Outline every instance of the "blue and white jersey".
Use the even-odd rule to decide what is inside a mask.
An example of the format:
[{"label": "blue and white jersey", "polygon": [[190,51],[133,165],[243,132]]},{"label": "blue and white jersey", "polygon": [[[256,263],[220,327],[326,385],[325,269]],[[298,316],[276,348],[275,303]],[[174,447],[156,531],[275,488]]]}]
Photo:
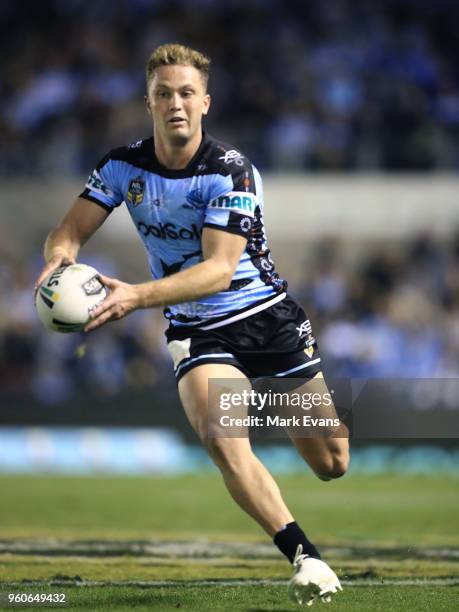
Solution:
[{"label": "blue and white jersey", "polygon": [[205,226],[247,237],[247,245],[236,269],[230,286],[227,290],[190,302],[173,305],[165,310],[165,315],[175,325],[195,325],[204,326],[251,314],[254,306],[268,307],[276,295],[280,300],[287,286],[275,271],[268,247],[263,222],[263,195],[261,178],[257,170],[243,154],[203,133],[203,139],[197,152],[186,168],[181,170],[170,170],[160,164],[155,155],[153,137],[127,146],[115,149],[102,159],[90,176],[81,197],[94,202],[110,212],[124,202],[147,252],[153,279],[159,279],[202,262],[201,235]]}]

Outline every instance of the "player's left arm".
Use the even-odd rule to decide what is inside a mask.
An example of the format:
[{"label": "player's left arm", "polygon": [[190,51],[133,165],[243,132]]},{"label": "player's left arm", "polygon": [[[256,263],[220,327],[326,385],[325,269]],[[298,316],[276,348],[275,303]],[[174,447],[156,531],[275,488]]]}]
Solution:
[{"label": "player's left arm", "polygon": [[246,245],[247,238],[243,236],[213,228],[205,227],[202,234],[202,243],[203,261],[168,277],[140,284],[133,285],[100,275],[101,281],[109,288],[110,294],[93,313],[91,322],[86,326],[85,331],[91,331],[109,321],[120,319],[136,309],[145,308],[162,307],[179,303],[191,301],[222,291],[228,288]]}]

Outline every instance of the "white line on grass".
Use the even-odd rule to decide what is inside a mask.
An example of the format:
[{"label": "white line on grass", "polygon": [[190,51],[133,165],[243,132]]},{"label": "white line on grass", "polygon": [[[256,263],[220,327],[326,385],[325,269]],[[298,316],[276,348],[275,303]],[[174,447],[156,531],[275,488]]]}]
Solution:
[{"label": "white line on grass", "polygon": [[[34,586],[41,587],[45,586],[66,587],[132,587],[147,588],[170,587],[210,587],[221,586],[225,587],[238,586],[252,586],[287,585],[288,581],[276,579],[272,580],[251,579],[245,580],[185,580],[179,581],[175,580],[123,581],[110,581],[70,580],[29,580],[10,582],[0,580],[0,588],[12,588]],[[438,586],[459,586],[459,578],[433,578],[403,579],[389,578],[387,579],[367,579],[341,580],[342,585],[350,587],[387,586],[423,586],[427,587]]]},{"label": "white line on grass", "polygon": [[[147,540],[103,540],[75,541],[49,538],[29,540],[13,539],[0,539],[0,553],[40,555],[115,556],[129,554],[137,556],[164,558],[173,557],[200,559],[215,559],[229,557],[237,557],[251,559],[279,559],[282,555],[268,542],[223,542],[200,539],[185,541]],[[420,559],[430,559],[459,560],[459,547],[429,547],[419,548],[407,547],[388,547],[362,544],[358,546],[322,546],[325,557],[336,559],[354,559],[371,558]]]}]

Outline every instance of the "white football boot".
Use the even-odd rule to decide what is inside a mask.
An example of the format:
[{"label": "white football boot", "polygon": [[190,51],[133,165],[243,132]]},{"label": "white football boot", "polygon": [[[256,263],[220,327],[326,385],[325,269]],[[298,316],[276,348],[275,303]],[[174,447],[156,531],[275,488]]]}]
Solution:
[{"label": "white football boot", "polygon": [[288,585],[288,594],[290,599],[296,603],[311,606],[314,602],[320,598],[322,602],[327,603],[331,601],[331,596],[342,588],[338,578],[335,573],[325,562],[302,553],[302,546],[300,543],[297,548],[293,564],[294,570],[294,574]]}]

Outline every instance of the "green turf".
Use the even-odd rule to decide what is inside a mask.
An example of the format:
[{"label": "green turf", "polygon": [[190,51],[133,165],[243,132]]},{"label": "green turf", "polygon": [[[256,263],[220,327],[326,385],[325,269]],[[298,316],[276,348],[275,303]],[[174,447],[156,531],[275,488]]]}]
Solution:
[{"label": "green turf", "polygon": [[[172,478],[76,478],[0,476],[0,537],[30,537],[49,536],[75,538],[91,537],[142,538],[154,536],[178,538],[202,536],[235,539],[262,539],[264,535],[255,523],[247,517],[231,502],[218,475],[206,474]],[[278,477],[284,497],[295,516],[320,543],[342,543],[373,542],[380,545],[459,545],[459,532],[457,528],[457,509],[459,505],[459,480],[421,476],[354,476],[326,483],[307,474]]]},{"label": "green turf", "polygon": [[[68,589],[16,589],[12,592],[30,592],[65,593],[68,605],[60,609],[71,610],[87,609],[94,610],[111,610],[131,612],[133,608],[137,611],[165,611],[178,610],[203,612],[218,610],[256,612],[299,610],[298,606],[288,601],[284,586],[256,586],[204,587],[176,587],[134,588],[127,587],[101,588],[94,587],[88,588],[83,587]],[[418,611],[456,611],[459,594],[459,587],[408,587],[393,589],[382,587],[349,587],[337,596],[324,610],[342,612],[369,612],[374,610],[383,612]],[[318,604],[317,610],[322,610],[322,605]],[[51,609],[36,607],[28,609]]]},{"label": "green turf", "polygon": [[[0,591],[66,592],[71,605],[65,609],[132,610],[244,610],[252,612],[299,609],[288,602],[284,585],[196,586],[193,581],[239,579],[287,580],[291,571],[282,558],[257,558],[255,542],[269,542],[263,532],[231,502],[218,475],[208,473],[177,478],[82,478],[1,476],[0,481],[0,540],[52,538],[63,540],[124,540],[157,538],[175,540],[204,538],[222,541],[249,541],[254,557],[225,556],[205,558],[181,558],[180,553],[162,556],[136,555],[131,553],[95,556],[17,551],[0,554]],[[342,579],[351,583],[327,609],[348,611],[395,610],[455,610],[459,591],[456,586],[389,586],[390,579],[418,579],[459,578],[459,564],[452,554],[443,558],[416,556],[416,549],[458,546],[457,511],[459,504],[459,480],[445,478],[397,476],[353,476],[325,484],[306,473],[277,479],[292,511],[314,540],[324,547],[328,560]],[[56,586],[53,581],[65,580],[119,582],[119,586]],[[186,585],[134,587],[122,583],[143,580],[185,581]],[[353,586],[356,580],[367,578],[385,581],[385,586]],[[27,580],[43,581],[42,587],[27,586]],[[346,554],[344,546],[353,546]]]},{"label": "green turf", "polygon": [[[281,557],[278,561],[229,558],[208,561],[200,559],[191,561],[187,559],[162,559],[123,557],[104,557],[98,558],[53,556],[5,555],[0,555],[0,581],[14,582],[28,580],[52,581],[59,577],[80,578],[84,580],[109,581],[178,580],[244,580],[248,578],[258,580],[287,580],[290,576],[290,568]],[[459,584],[459,564],[455,562],[405,559],[400,561],[378,560],[340,560],[328,555],[327,560],[343,579],[354,580],[364,576],[382,580],[394,578],[399,579],[422,578],[456,578]]]}]

